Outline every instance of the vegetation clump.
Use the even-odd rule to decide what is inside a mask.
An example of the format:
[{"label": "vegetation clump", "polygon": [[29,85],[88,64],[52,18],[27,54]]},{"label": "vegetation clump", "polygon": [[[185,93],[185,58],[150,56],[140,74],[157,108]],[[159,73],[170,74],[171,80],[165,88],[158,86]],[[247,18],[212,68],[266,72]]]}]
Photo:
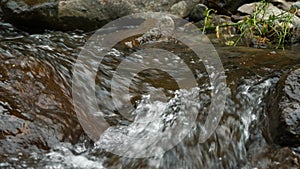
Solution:
[{"label": "vegetation clump", "polygon": [[291,41],[293,34],[294,27],[292,23],[293,19],[297,16],[295,10],[286,11],[279,14],[278,15],[268,12],[270,4],[264,0],[262,0],[258,3],[256,3],[255,8],[250,16],[246,16],[238,22],[234,23],[223,23],[219,25],[213,25],[211,19],[212,21],[212,11],[214,10],[209,9],[206,11],[205,16],[203,27],[203,34],[206,30],[215,29],[218,39],[218,35],[221,27],[233,27],[237,30],[238,36],[235,36],[231,39],[225,42],[225,44],[235,46],[239,44],[244,44],[248,45],[251,44],[255,47],[265,48],[271,46],[277,48],[285,49],[286,44]]}]

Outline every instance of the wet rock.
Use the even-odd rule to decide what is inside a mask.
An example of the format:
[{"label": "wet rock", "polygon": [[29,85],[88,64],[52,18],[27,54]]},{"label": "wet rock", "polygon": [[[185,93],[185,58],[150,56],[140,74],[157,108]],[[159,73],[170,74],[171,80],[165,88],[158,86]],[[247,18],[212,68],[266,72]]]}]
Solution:
[{"label": "wet rock", "polygon": [[[51,148],[58,143],[64,141],[75,143],[83,132],[79,124],[75,113],[72,109],[72,104],[68,94],[67,87],[61,76],[60,78],[54,67],[38,58],[33,57],[34,52],[43,57],[42,51],[50,48],[40,49],[37,47],[28,47],[35,50],[31,53],[26,52],[23,57],[21,52],[16,49],[12,49],[14,52],[12,56],[0,56],[1,60],[0,65],[0,126],[0,152],[3,154],[12,154],[37,152],[41,152]],[[24,46],[20,45],[20,50],[24,49]],[[7,43],[3,42],[1,48]],[[22,39],[18,39],[18,42],[21,43]]]},{"label": "wet rock", "polygon": [[300,68],[298,67],[293,69],[281,77],[276,87],[271,90],[269,99],[269,103],[267,109],[269,117],[269,132],[271,141],[283,146],[300,146]]},{"label": "wet rock", "polygon": [[0,124],[1,131],[0,138],[0,144],[1,146],[0,151],[5,152],[9,154],[13,154],[21,151],[25,152],[30,151],[37,151],[40,149],[46,150],[58,143],[62,138],[63,135],[58,132],[62,132],[58,130],[57,131],[45,128],[42,124],[33,123],[14,116],[4,115],[0,115],[1,119]]},{"label": "wet rock", "polygon": [[189,15],[189,19],[195,22],[197,22],[205,18],[205,11],[208,9],[206,5],[202,4],[198,4],[198,6],[197,4]]},{"label": "wet rock", "polygon": [[1,2],[1,9],[3,10],[4,18],[8,21],[20,27],[29,28],[26,30],[33,31],[46,29],[54,29],[69,30],[80,29],[89,31],[99,28],[110,21],[129,14],[143,12],[170,12],[185,18],[197,4],[200,0],[188,1],[183,1],[173,0],[169,1],[163,0],[150,0],[146,1],[134,0],[130,1],[118,0],[109,1],[105,0],[97,0],[99,1],[91,0],[40,0],[36,1],[30,0],[7,0]]},{"label": "wet rock", "polygon": [[266,147],[256,151],[249,155],[250,159],[250,164],[247,165],[247,167],[252,168],[268,168],[287,169],[298,169],[300,164],[300,159],[291,149],[291,148],[286,147],[278,149],[277,149],[273,147]]}]

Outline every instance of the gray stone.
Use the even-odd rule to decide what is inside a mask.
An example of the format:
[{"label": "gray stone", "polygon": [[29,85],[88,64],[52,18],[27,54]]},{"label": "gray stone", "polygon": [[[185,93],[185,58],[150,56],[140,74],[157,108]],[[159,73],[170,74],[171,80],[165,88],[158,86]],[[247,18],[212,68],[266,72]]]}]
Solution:
[{"label": "gray stone", "polygon": [[297,16],[300,17],[300,1],[298,1],[293,3],[292,2],[291,9],[293,10],[297,10],[296,13]]},{"label": "gray stone", "polygon": [[191,10],[186,1],[181,1],[177,3],[172,6],[170,10],[171,12],[172,13],[181,17],[185,17],[189,14],[190,10]]},{"label": "gray stone", "polygon": [[277,85],[270,92],[269,101],[267,109],[269,117],[269,127],[271,138],[274,142],[284,146],[300,146],[300,67],[294,68],[284,75],[282,76]]},{"label": "gray stone", "polygon": [[300,9],[300,1],[298,1],[293,3],[292,2],[292,7],[294,7],[298,9]]},{"label": "gray stone", "polygon": [[173,14],[177,15],[183,18],[188,16],[194,8],[200,1],[201,0],[186,0],[184,1],[180,1],[172,6],[169,11]]},{"label": "gray stone", "polygon": [[292,5],[292,2],[288,2],[285,0],[272,0],[271,2],[275,4],[277,4],[275,5],[281,9],[282,9],[286,11],[290,10]]}]

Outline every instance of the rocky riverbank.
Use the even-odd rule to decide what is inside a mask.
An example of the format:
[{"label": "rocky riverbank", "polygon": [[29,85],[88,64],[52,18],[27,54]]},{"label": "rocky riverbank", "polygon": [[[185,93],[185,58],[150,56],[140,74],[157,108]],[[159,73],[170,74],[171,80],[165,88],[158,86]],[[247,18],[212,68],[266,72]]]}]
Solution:
[{"label": "rocky riverbank", "polygon": [[[299,37],[297,32],[299,25],[299,2],[288,2],[281,0],[272,1],[259,12],[254,13],[258,3],[253,3],[249,0],[231,0],[223,1],[203,0],[134,0],[128,1],[118,0],[2,0],[0,14],[0,164],[0,168],[112,168],[157,168],[157,164],[161,168],[285,168],[300,168],[300,74]],[[129,14],[148,11],[157,12],[166,12],[178,15],[198,25],[200,29],[207,28],[202,32],[213,33],[212,41],[215,43],[226,72],[227,84],[231,94],[227,99],[223,117],[215,133],[204,143],[199,142],[199,134],[202,129],[198,126],[178,145],[166,153],[159,163],[152,159],[130,159],[111,154],[96,146],[92,140],[88,138],[78,120],[72,102],[72,69],[78,54],[89,37],[85,31],[94,31],[110,21]],[[111,77],[117,65],[130,54],[145,48],[158,47],[176,53],[187,62],[190,68],[199,75],[199,85],[201,85],[201,97],[199,103],[205,113],[210,102],[210,90],[208,76],[203,65],[197,62],[192,51],[172,41],[165,40],[157,41],[150,39],[158,32],[150,31],[140,37],[128,38],[119,43],[114,51],[108,53],[97,78],[97,95],[108,95],[111,88]],[[249,46],[261,48],[269,45],[267,39],[281,27],[271,28],[270,16],[292,13],[288,27],[296,33],[287,36],[285,43],[291,39],[293,49],[287,51],[238,47],[227,46],[242,33],[240,27],[243,22],[253,30],[268,30],[259,37],[250,35]],[[170,98],[178,87],[173,81],[163,84],[164,80],[170,77],[149,71],[138,75],[132,82],[132,91],[136,96],[136,100],[141,99],[144,91],[158,86],[171,92]],[[126,120],[114,111],[112,104],[108,101],[97,98],[100,103],[105,103],[107,107],[103,108],[106,120],[112,125],[129,125],[131,121]],[[284,16],[282,20],[274,19],[275,25],[285,24]],[[145,111],[153,104],[146,104]],[[174,105],[173,109],[178,110],[180,106]],[[203,119],[199,118],[197,122],[201,123]],[[253,21],[253,16],[259,18]],[[253,24],[256,20],[260,24]],[[181,73],[179,69],[175,72]],[[176,121],[175,117],[170,119]]]},{"label": "rocky riverbank", "polygon": [[[0,3],[4,19],[18,27],[29,32],[42,32],[47,29],[54,30],[65,30],[63,31],[76,30],[93,31],[101,27],[107,23],[123,16],[135,13],[148,12],[164,12],[174,14],[193,22],[201,29],[204,27],[208,30],[212,29],[211,33],[213,32],[217,34],[217,38],[225,36],[226,42],[222,43],[229,45],[235,45],[239,43],[232,43],[232,41],[237,41],[242,42],[239,44],[261,48],[265,48],[275,44],[276,48],[283,47],[287,44],[294,44],[299,42],[300,36],[299,34],[300,30],[299,8],[300,6],[298,2],[287,2],[284,0],[272,0],[270,4],[263,0],[259,3],[246,0],[238,0],[218,1],[206,0],[202,1],[198,0],[174,0],[170,1],[162,0],[134,0],[130,1],[118,0],[109,1],[105,0],[40,0],[36,1],[30,0],[5,0]],[[244,40],[242,41],[235,37],[241,35]],[[214,10],[215,12],[208,13],[209,10]]]}]

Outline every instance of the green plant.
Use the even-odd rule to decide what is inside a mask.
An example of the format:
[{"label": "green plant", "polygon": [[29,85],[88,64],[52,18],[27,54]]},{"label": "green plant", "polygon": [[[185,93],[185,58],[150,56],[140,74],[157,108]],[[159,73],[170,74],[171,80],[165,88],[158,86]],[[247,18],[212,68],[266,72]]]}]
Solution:
[{"label": "green plant", "polygon": [[255,7],[255,8],[251,17],[245,17],[243,21],[241,22],[239,22],[238,29],[239,29],[241,33],[238,39],[236,40],[234,45],[238,45],[237,44],[241,39],[245,37],[249,39],[255,38],[253,37],[256,35],[263,36],[266,31],[265,31],[261,28],[266,28],[262,25],[266,25],[265,24],[261,22],[264,22],[264,20],[259,18],[258,16],[261,12],[263,14],[263,18],[264,17],[266,9],[267,9],[267,3],[263,0]]},{"label": "green plant", "polygon": [[281,14],[277,15],[272,15],[268,14],[269,3],[265,0],[261,0],[255,7],[252,15],[243,19],[243,20],[236,23],[224,23],[220,25],[214,25],[212,21],[212,17],[211,13],[216,11],[211,9],[207,9],[205,13],[204,23],[203,26],[202,33],[205,33],[207,29],[215,29],[219,35],[219,28],[224,27],[236,27],[240,34],[234,42],[233,46],[236,46],[242,39],[246,39],[246,43],[247,42],[254,39],[260,42],[268,44],[276,44],[275,47],[285,49],[286,40],[287,41],[291,34],[292,28],[292,20],[294,16],[295,18],[295,13],[285,12]]},{"label": "green plant", "polygon": [[214,26],[213,25],[211,18],[211,14],[212,12],[216,12],[215,10],[211,9],[206,9],[204,13],[205,16],[203,25],[202,34],[204,34],[206,30],[206,28]]},{"label": "green plant", "polygon": [[[284,50],[285,44],[285,40],[287,39],[291,32],[292,24],[292,18],[293,18],[295,14],[287,13],[286,14],[281,16],[277,16],[278,21],[279,20],[283,20],[284,21],[276,25],[272,25],[271,29],[272,29],[278,38],[278,42],[276,48],[282,47]],[[271,16],[275,18],[273,19],[272,17],[272,20],[276,20],[276,18],[275,16]]]},{"label": "green plant", "polygon": [[236,44],[243,38],[251,39],[255,38],[262,39],[266,41],[270,41],[270,39],[271,39],[273,43],[277,43],[276,48],[280,48],[281,47],[284,51],[285,47],[285,42],[290,34],[291,30],[291,23],[292,19],[295,15],[295,13],[293,13],[285,12],[279,15],[269,15],[268,18],[265,17],[268,9],[269,3],[264,0],[262,0],[256,6],[253,13],[251,17],[246,17],[243,21],[239,23],[238,28],[239,29],[241,33],[238,39],[236,40],[234,45],[238,45]]}]

